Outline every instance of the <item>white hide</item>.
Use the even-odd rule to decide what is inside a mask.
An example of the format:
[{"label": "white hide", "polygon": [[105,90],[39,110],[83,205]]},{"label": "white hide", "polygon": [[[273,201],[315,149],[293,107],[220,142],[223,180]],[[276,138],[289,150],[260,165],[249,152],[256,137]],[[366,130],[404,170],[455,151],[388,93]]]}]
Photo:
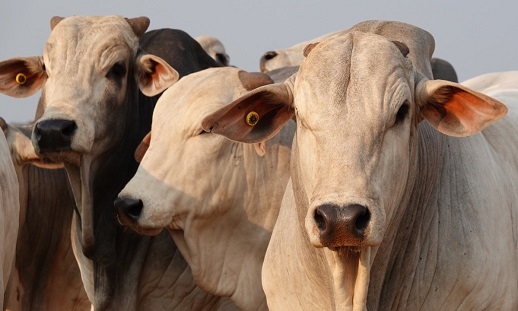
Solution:
[{"label": "white hide", "polygon": [[260,272],[265,252],[289,175],[289,156],[294,124],[287,125],[278,135],[262,144],[250,145],[234,142],[220,136],[205,132],[201,126],[204,118],[246,92],[239,77],[240,69],[230,67],[205,70],[185,77],[166,91],[158,101],[153,117],[151,142],[135,176],[120,193],[119,198],[142,200],[143,208],[137,223],[122,221],[141,233],[155,234],[165,227],[169,230],[192,270],[196,284],[208,292],[216,295],[229,296],[241,310],[263,310],[267,308],[260,280]]}]

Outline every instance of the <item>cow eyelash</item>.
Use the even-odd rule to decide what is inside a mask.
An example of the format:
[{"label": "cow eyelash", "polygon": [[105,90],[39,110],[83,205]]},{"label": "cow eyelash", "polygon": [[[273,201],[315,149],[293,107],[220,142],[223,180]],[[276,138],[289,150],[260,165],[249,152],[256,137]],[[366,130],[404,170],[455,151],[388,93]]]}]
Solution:
[{"label": "cow eyelash", "polygon": [[398,124],[404,121],[409,112],[410,108],[410,106],[407,100],[399,107],[396,116],[395,124]]},{"label": "cow eyelash", "polygon": [[124,64],[122,63],[117,63],[112,66],[112,67],[108,72],[106,76],[108,78],[123,78],[126,73],[126,68]]}]

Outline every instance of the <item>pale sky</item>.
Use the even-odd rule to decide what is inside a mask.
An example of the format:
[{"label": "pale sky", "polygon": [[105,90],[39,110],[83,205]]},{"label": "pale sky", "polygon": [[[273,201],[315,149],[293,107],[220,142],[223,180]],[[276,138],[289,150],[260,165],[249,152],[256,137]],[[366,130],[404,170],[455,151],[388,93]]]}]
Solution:
[{"label": "pale sky", "polygon": [[[0,61],[19,56],[32,56],[41,55],[44,44],[50,32],[49,22],[51,17],[57,15],[65,17],[73,15],[121,15],[127,17],[148,16],[151,21],[150,30],[164,27],[182,29],[194,37],[205,34],[217,36],[226,47],[232,65],[251,71],[259,71],[259,59],[265,51],[286,47],[331,32],[348,28],[359,22],[372,19],[395,20],[412,24],[427,30],[435,37],[436,45],[435,56],[449,61],[454,66],[461,81],[480,74],[498,71],[518,70],[518,19],[516,15],[518,4],[516,0],[485,1],[477,0],[440,0],[436,1],[400,0],[381,0],[377,1],[361,0],[230,0],[206,1],[186,0],[182,1],[166,0],[96,0],[92,1],[38,0],[26,0],[22,1],[2,0],[0,7]],[[10,122],[24,122],[32,119],[39,95],[39,93],[25,99],[16,99],[0,94],[0,115]]]}]

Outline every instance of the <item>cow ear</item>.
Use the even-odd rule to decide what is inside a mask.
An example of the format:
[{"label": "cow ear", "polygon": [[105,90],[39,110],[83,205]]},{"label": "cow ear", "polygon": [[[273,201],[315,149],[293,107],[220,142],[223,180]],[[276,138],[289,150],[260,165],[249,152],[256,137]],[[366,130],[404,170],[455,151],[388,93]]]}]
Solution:
[{"label": "cow ear", "polygon": [[266,85],[258,88],[248,93],[208,116],[202,121],[202,126],[205,131],[210,131],[224,136],[235,141],[249,143],[256,143],[268,140],[278,132],[294,115],[293,105],[292,84],[288,82]]},{"label": "cow ear", "polygon": [[[12,159],[20,166],[27,164],[32,164],[39,167],[50,169],[56,169],[64,167],[62,163],[52,163],[37,156],[32,145],[31,138],[26,135],[30,133],[30,129],[23,131],[6,123],[4,119],[0,117],[0,126],[6,138],[10,151]],[[28,127],[33,128],[30,124]]]},{"label": "cow ear", "polygon": [[164,60],[160,57],[148,54],[144,54],[138,58],[137,64],[138,70],[138,79],[140,88],[143,94],[150,97],[159,94],[175,83],[179,80],[179,73],[174,69]]},{"label": "cow ear", "polygon": [[454,82],[439,80],[427,80],[418,84],[417,93],[417,102],[420,107],[421,115],[438,130],[446,135],[460,137],[468,136],[482,130],[493,122],[503,117],[507,112],[507,108],[504,104],[497,100],[488,96],[475,91]]},{"label": "cow ear", "polygon": [[148,148],[149,148],[151,136],[151,130],[143,139],[135,151],[134,156],[135,160],[139,163],[141,162]]},{"label": "cow ear", "polygon": [[27,97],[33,94],[41,88],[47,77],[44,68],[42,57],[30,57],[28,58],[14,58],[1,62],[0,63],[0,92],[9,96],[16,97]]}]

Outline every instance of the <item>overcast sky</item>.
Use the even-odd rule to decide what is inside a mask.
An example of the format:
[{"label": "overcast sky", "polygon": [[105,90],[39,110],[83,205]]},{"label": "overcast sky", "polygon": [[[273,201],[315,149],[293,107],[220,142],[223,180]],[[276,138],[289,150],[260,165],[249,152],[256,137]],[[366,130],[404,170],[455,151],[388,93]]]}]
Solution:
[{"label": "overcast sky", "polygon": [[[420,27],[432,33],[436,41],[435,56],[445,59],[453,64],[461,81],[480,74],[497,71],[518,70],[518,0],[485,1],[479,0],[382,0],[378,1],[360,0],[230,0],[207,1],[185,0],[181,1],[167,0],[96,0],[92,1],[38,0],[15,1],[11,0],[2,0],[0,7],[0,61],[13,57],[41,55],[44,44],[50,32],[49,20],[52,16],[91,15],[121,15],[127,17],[148,16],[151,20],[150,29],[170,27],[184,30],[194,37],[204,34],[209,34],[218,37],[225,45],[232,64],[249,71],[258,71],[259,58],[266,51],[289,46],[334,31],[348,28],[361,21],[375,19],[403,21]],[[11,122],[25,122],[33,117],[39,93],[25,99],[16,99],[0,94],[0,116]]]}]

